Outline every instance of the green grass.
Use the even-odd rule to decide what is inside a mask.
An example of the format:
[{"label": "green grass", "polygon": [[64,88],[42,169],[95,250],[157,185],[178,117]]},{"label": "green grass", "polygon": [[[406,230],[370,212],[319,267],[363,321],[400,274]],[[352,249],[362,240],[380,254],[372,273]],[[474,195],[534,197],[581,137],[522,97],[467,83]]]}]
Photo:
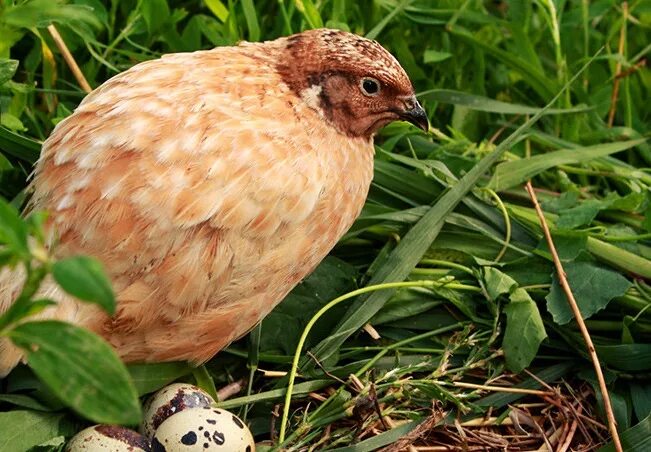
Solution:
[{"label": "green grass", "polygon": [[[560,291],[538,220],[522,184],[529,178],[536,187],[562,259],[608,377],[611,396],[626,449],[643,451],[650,432],[651,388],[647,377],[651,367],[651,148],[649,144],[651,73],[646,65],[651,49],[651,1],[629,1],[627,13],[616,0],[460,1],[394,0],[198,1],[148,0],[0,1],[0,194],[18,208],[24,204],[26,181],[43,141],[57,122],[69,114],[85,96],[44,27],[54,22],[93,88],[116,73],[160,54],[236,44],[239,40],[264,40],[319,26],[336,27],[377,39],[397,57],[409,74],[434,127],[428,136],[405,124],[389,125],[377,138],[375,178],[363,214],[331,254],[256,330],[221,353],[202,369],[194,370],[180,363],[129,367],[131,380],[114,364],[115,384],[124,395],[112,407],[128,406],[136,391],[141,396],[179,378],[198,383],[210,390],[244,378],[249,387],[222,405],[247,419],[258,441],[295,450],[375,450],[408,435],[416,445],[461,442],[459,435],[445,426],[488,414],[503,421],[524,402],[541,402],[535,395],[484,392],[455,383],[542,387],[525,369],[562,388],[561,406],[583,401],[588,416],[603,421],[592,387],[596,382],[581,338]],[[128,423],[135,410],[106,410],[115,418],[101,417],[100,399],[67,400],[49,375],[48,359],[35,359],[31,369],[21,366],[0,384],[0,450],[9,450],[18,428],[34,425],[32,440],[21,439],[19,450],[50,441],[42,450],[61,450],[62,439],[85,425],[87,419]],[[23,238],[39,233],[38,217],[22,223],[4,203],[0,212],[0,255],[16,262],[29,262],[34,252]],[[68,287],[110,310],[113,305],[94,266],[44,260],[34,263],[33,284],[58,265],[60,276],[81,271],[86,285]],[[0,319],[0,334],[42,340],[33,322],[14,329],[11,322],[33,309],[29,286],[21,310]],[[588,422],[581,425],[571,445],[588,444],[592,450],[609,441],[607,431]],[[510,427],[491,427],[496,436],[512,434],[511,450],[535,448]],[[283,405],[290,377],[274,378],[260,370],[290,372],[294,361],[296,373],[290,405]],[[374,408],[374,399],[396,428],[384,427]],[[361,328],[368,324],[381,335],[377,341]],[[69,330],[70,340],[80,340],[84,332]],[[557,426],[568,420],[551,410]],[[385,287],[362,295],[370,285]],[[620,85],[612,108],[614,84]],[[357,288],[360,296],[346,299]]]}]

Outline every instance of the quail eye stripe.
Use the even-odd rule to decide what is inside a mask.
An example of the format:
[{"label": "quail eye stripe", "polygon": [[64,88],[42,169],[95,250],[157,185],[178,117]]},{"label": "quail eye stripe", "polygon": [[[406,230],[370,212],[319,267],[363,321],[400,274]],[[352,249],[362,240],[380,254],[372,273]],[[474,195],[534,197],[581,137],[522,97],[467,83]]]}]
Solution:
[{"label": "quail eye stripe", "polygon": [[380,90],[380,85],[378,81],[370,77],[366,77],[361,80],[360,86],[364,94],[369,96],[373,96],[378,94]]}]

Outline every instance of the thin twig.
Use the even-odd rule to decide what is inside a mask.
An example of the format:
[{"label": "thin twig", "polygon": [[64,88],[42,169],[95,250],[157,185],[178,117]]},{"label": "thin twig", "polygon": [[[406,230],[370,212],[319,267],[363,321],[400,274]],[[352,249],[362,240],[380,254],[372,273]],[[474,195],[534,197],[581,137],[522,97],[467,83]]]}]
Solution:
[{"label": "thin twig", "polygon": [[616,422],[610,400],[603,374],[597,354],[591,338],[569,284],[562,264],[556,250],[550,231],[543,213],[532,185],[529,180],[525,186],[534,206],[555,265],[560,284],[567,298],[585,342],[596,373],[603,399],[609,427],[615,448],[617,452],[623,451],[617,429]]},{"label": "thin twig", "polygon": [[622,2],[623,18],[623,22],[620,31],[618,50],[620,58],[616,63],[615,76],[613,84],[613,90],[611,96],[611,103],[608,118],[608,126],[613,127],[619,93],[619,88],[621,79],[620,75],[622,71],[622,65],[621,60],[624,54],[624,49],[626,34],[626,29],[628,18],[628,2]]},{"label": "thin twig", "polygon": [[92,89],[85,77],[81,71],[75,60],[54,24],[50,24],[47,28],[55,43],[62,54],[66,62],[81,88],[87,93],[91,93]]},{"label": "thin twig", "polygon": [[[574,419],[570,427],[569,432],[565,439],[565,440],[561,445],[558,450],[558,452],[566,452],[569,448],[571,444],[573,438],[576,432],[578,425],[578,420]],[[581,410],[581,407],[578,408],[579,414]]]}]

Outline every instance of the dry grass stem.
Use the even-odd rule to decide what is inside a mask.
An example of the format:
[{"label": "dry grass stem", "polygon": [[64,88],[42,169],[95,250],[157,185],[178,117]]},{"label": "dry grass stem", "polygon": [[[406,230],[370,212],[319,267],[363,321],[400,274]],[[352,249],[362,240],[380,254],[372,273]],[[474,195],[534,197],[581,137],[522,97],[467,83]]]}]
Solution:
[{"label": "dry grass stem", "polygon": [[618,100],[620,83],[621,79],[620,75],[622,72],[622,65],[621,60],[624,56],[624,49],[626,41],[626,24],[628,20],[628,2],[622,2],[623,21],[619,38],[618,53],[620,57],[616,64],[615,75],[613,85],[613,90],[611,96],[611,103],[608,118],[608,126],[612,127],[614,120]]},{"label": "dry grass stem", "polygon": [[607,416],[610,432],[617,452],[623,452],[614,415],[605,381],[598,357],[590,335],[582,316],[569,284],[563,267],[557,252],[548,226],[541,207],[538,200],[530,180],[525,185],[534,206],[555,265],[560,284],[566,296],[585,342],[596,373],[600,388],[603,398],[605,411]]},{"label": "dry grass stem", "polygon": [[92,89],[79,67],[64,41],[53,23],[47,27],[47,28],[55,43],[62,54],[67,64],[81,88],[87,93],[91,93]]},{"label": "dry grass stem", "polygon": [[380,335],[377,331],[371,324],[367,323],[363,328],[363,329],[372,339],[377,340],[381,339]]},{"label": "dry grass stem", "polygon": [[225,386],[217,391],[218,400],[223,401],[237,394],[245,388],[247,382],[243,379],[241,379],[236,381]]}]

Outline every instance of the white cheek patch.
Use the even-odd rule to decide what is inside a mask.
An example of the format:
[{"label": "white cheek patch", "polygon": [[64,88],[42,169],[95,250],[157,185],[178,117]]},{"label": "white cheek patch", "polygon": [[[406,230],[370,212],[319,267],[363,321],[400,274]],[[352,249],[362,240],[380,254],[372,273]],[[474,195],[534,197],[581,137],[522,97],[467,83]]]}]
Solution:
[{"label": "white cheek patch", "polygon": [[308,106],[316,111],[322,116],[322,111],[320,103],[320,96],[322,92],[322,86],[318,85],[313,85],[301,91],[300,95],[303,100]]}]

